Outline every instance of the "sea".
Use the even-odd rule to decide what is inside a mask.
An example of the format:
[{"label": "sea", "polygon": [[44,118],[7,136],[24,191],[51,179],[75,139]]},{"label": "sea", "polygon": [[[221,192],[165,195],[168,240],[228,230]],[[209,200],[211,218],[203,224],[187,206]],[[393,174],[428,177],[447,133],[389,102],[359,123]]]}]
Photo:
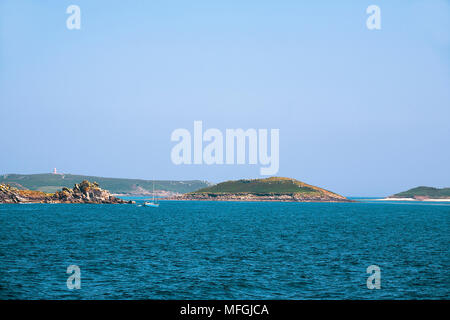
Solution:
[{"label": "sea", "polygon": [[[0,204],[0,299],[355,299],[450,299],[450,203],[388,202],[370,199],[359,199],[354,203],[219,202],[199,201],[161,201],[159,208],[138,206],[143,201],[138,199],[136,205],[50,204]],[[379,287],[370,289],[368,283],[374,284],[370,266],[378,267]],[[73,287],[73,270],[69,266],[78,268],[79,289]]]}]

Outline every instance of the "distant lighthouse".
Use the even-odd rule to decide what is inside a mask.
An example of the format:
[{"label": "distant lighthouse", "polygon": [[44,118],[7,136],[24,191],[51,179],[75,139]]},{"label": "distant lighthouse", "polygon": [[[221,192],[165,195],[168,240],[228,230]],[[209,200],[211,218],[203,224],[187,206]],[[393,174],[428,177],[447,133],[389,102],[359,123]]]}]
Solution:
[{"label": "distant lighthouse", "polygon": [[57,170],[58,169],[54,168],[53,173],[54,174],[56,175],[57,174]]}]

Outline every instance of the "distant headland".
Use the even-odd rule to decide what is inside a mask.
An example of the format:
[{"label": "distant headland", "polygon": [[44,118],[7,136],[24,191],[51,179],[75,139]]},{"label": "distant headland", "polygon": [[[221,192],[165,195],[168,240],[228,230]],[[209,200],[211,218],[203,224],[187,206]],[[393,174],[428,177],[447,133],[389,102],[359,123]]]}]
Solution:
[{"label": "distant headland", "polygon": [[291,178],[273,177],[262,179],[244,179],[240,180],[223,182],[216,185],[200,189],[196,191],[168,198],[168,200],[195,200],[218,201],[271,201],[294,202],[354,202],[345,197],[318,187],[307,184]]},{"label": "distant headland", "polygon": [[183,193],[191,192],[212,185],[206,181],[196,180],[181,181],[169,180],[154,180],[112,178],[93,176],[77,175],[58,172],[54,168],[53,173],[33,174],[0,174],[0,184],[8,184],[19,189],[27,189],[41,191],[47,193],[53,193],[65,187],[72,188],[75,184],[85,180],[91,181],[95,181],[105,189],[110,191],[113,195],[120,196],[146,196],[152,194],[154,188],[156,196],[165,197]]},{"label": "distant headland", "polygon": [[96,182],[92,183],[84,179],[81,183],[77,184],[71,189],[65,187],[61,190],[54,193],[46,193],[41,191],[31,190],[21,190],[8,184],[0,184],[0,203],[81,203],[104,204],[116,204],[135,203],[132,201],[126,201],[113,196],[109,191],[101,189]]},{"label": "distant headland", "polygon": [[414,188],[409,190],[392,195],[386,198],[381,200],[408,201],[450,201],[450,188],[437,188],[422,186]]}]

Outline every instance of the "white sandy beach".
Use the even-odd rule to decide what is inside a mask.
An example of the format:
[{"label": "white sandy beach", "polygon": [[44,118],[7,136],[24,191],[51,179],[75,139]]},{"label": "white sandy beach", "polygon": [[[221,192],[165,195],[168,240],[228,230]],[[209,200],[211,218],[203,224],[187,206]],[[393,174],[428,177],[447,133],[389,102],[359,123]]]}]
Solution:
[{"label": "white sandy beach", "polygon": [[412,198],[384,198],[380,199],[376,199],[374,200],[385,201],[408,201],[427,202],[450,202],[450,199],[435,199],[429,198],[431,199],[426,199],[420,200]]}]

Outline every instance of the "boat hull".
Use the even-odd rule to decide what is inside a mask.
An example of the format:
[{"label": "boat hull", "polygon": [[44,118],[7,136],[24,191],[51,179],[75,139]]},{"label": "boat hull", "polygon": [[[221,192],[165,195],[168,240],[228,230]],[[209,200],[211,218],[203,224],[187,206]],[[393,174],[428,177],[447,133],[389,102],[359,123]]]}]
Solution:
[{"label": "boat hull", "polygon": [[159,204],[157,203],[144,203],[143,205],[147,207],[159,207]]}]

